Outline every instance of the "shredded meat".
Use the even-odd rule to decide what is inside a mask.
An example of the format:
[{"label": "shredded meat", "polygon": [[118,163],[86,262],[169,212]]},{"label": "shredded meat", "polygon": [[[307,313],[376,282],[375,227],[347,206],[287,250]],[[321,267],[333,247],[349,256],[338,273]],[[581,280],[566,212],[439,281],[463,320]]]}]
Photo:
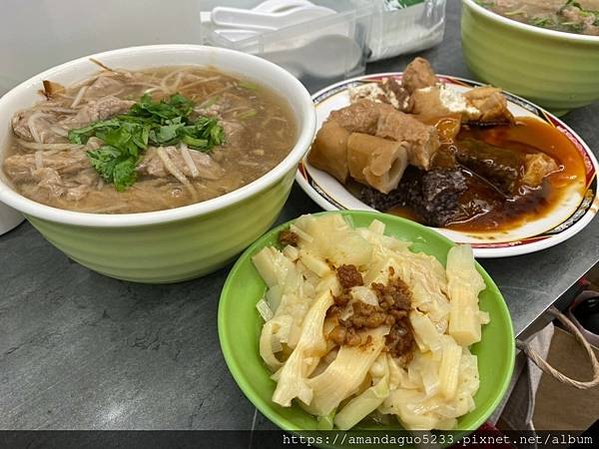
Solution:
[{"label": "shredded meat", "polygon": [[400,279],[389,274],[391,275],[387,284],[373,283],[372,288],[376,292],[379,299],[379,305],[387,314],[388,324],[392,323],[390,331],[386,338],[386,346],[391,355],[397,358],[401,358],[405,361],[409,361],[412,356],[412,352],[415,346],[415,341],[413,331],[408,316],[411,303],[411,293],[408,286]]},{"label": "shredded meat", "polygon": [[279,243],[284,246],[290,245],[291,246],[297,246],[299,242],[299,236],[295,233],[288,229],[286,229],[279,232],[278,239]]},{"label": "shredded meat", "polygon": [[408,286],[400,279],[396,277],[391,277],[386,285],[379,283],[374,283],[370,286],[375,292],[379,299],[379,304],[383,309],[388,310],[392,313],[396,311],[409,311],[411,303],[411,293]]},{"label": "shredded meat", "polygon": [[[97,174],[92,168],[83,150],[73,150],[43,155],[41,159],[43,167],[37,168],[34,161],[36,154],[16,155],[8,157],[5,161],[4,166],[6,173],[18,182],[28,182],[34,184],[39,194],[49,197],[64,197],[70,201],[77,201],[86,196],[90,190],[90,186],[97,183],[99,178]],[[71,177],[68,181],[63,178],[66,176]]]},{"label": "shredded meat", "polygon": [[245,142],[251,134],[250,134],[245,126],[239,123],[234,122],[230,121],[222,120],[221,119],[220,124],[222,126],[226,136],[226,141],[225,145],[243,146]]},{"label": "shredded meat", "polygon": [[349,289],[355,286],[359,286],[363,285],[363,279],[361,274],[358,270],[354,265],[342,265],[337,268],[337,277],[341,285],[345,289]]},{"label": "shredded meat", "polygon": [[96,99],[105,96],[109,95],[113,96],[118,94],[119,92],[123,90],[125,86],[124,82],[117,79],[113,76],[99,76],[86,90],[83,97],[87,100]]},{"label": "shredded meat", "polygon": [[599,35],[599,28],[596,14],[590,13],[580,8],[573,5],[571,6],[566,6],[560,9],[559,12],[566,21],[562,22],[565,26],[566,23],[579,29],[581,34],[594,35]]},{"label": "shredded meat", "polygon": [[15,135],[24,140],[29,141],[35,141],[30,125],[32,124],[41,143],[53,143],[62,140],[51,128],[53,123],[56,123],[62,116],[61,114],[50,110],[38,110],[28,109],[30,110],[19,111],[12,117],[11,122],[12,128]]},{"label": "shredded meat", "polygon": [[351,288],[363,284],[362,274],[352,265],[343,265],[337,269],[337,276],[343,288],[341,294],[334,297],[334,304],[327,313],[327,318],[334,318],[338,323],[328,335],[329,339],[338,345],[358,346],[369,343],[368,338],[362,331],[368,329],[374,329],[384,325],[389,326],[390,331],[385,340],[387,352],[404,362],[411,360],[412,352],[415,347],[415,340],[408,316],[411,305],[411,293],[408,286],[400,279],[396,277],[394,271],[390,269],[388,284],[374,283],[370,285],[378,299],[378,305],[367,304],[361,301],[355,301],[351,303],[352,314],[344,320],[340,318],[341,313],[352,298],[351,293]]},{"label": "shredded meat", "polygon": [[390,332],[385,338],[386,346],[390,354],[396,358],[400,358],[407,362],[413,357],[413,350],[415,347],[415,341],[412,328],[408,318],[404,317],[396,322],[394,326],[392,326]]},{"label": "shredded meat", "polygon": [[[333,312],[337,309],[337,310],[342,307],[346,306],[347,304],[352,298],[351,294],[349,289],[344,289],[339,295],[335,296],[334,297],[334,301],[335,305],[333,306],[331,311]],[[335,310],[335,306],[337,307]]]}]

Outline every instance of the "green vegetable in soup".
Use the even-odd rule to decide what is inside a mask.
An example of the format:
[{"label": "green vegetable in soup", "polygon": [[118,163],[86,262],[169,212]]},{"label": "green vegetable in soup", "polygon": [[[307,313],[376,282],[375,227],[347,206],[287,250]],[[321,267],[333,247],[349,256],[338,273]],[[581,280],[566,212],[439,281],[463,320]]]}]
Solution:
[{"label": "green vegetable in soup", "polygon": [[526,14],[526,10],[525,6],[524,6],[512,11],[506,12],[505,15],[509,17],[519,15],[524,15]]},{"label": "green vegetable in soup", "polygon": [[571,6],[582,10],[583,9],[579,2],[578,2],[575,0],[566,0],[566,1],[559,11],[560,13],[564,11],[568,6]]},{"label": "green vegetable in soup", "polygon": [[106,182],[113,183],[117,191],[122,191],[126,188],[134,184],[136,180],[136,173],[135,168],[138,161],[137,157],[126,155],[116,148],[108,145],[105,145],[96,150],[90,151],[87,154],[93,167]]},{"label": "green vegetable in soup", "polygon": [[122,191],[136,182],[136,168],[148,146],[164,146],[182,143],[197,151],[210,152],[214,146],[222,145],[225,140],[224,130],[216,118],[201,116],[194,119],[190,119],[195,103],[178,93],[173,95],[167,100],[155,101],[147,94],[131,107],[128,113],[106,120],[96,121],[84,127],[69,131],[68,138],[72,143],[85,144],[93,136],[101,140],[104,144],[96,150],[87,151],[87,154],[93,167],[105,181],[113,184],[118,191]]},{"label": "green vegetable in soup", "polygon": [[555,27],[555,23],[551,18],[547,17],[540,17],[536,16],[538,17],[533,17],[531,20],[531,24],[538,27],[549,28]]},{"label": "green vegetable in soup", "polygon": [[565,30],[574,33],[582,33],[583,27],[583,25],[577,22],[562,22],[561,25],[567,29]]},{"label": "green vegetable in soup", "polygon": [[494,1],[490,0],[475,0],[475,3],[486,8],[490,8],[490,7],[494,6]]},{"label": "green vegetable in soup", "polygon": [[242,120],[248,119],[257,115],[257,111],[255,109],[251,109],[244,112],[240,113],[237,117]]},{"label": "green vegetable in soup", "polygon": [[242,81],[238,83],[238,86],[249,90],[257,90],[258,88],[259,87],[255,84],[251,82],[247,81]]}]

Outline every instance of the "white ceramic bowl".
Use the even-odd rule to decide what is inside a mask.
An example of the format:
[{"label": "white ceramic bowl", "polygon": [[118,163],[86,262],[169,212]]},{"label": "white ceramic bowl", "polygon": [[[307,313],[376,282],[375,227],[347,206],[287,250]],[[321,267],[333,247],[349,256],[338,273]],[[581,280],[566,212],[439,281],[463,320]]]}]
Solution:
[{"label": "white ceramic bowl", "polygon": [[289,104],[297,122],[298,135],[295,146],[283,161],[262,177],[239,189],[210,200],[174,209],[143,213],[114,215],[82,213],[58,209],[29,200],[13,190],[0,172],[0,201],[23,213],[30,222],[52,243],[70,257],[88,267],[109,276],[143,282],[172,282],[196,277],[213,271],[230,260],[266,230],[276,219],[290,191],[298,162],[309,147],[315,132],[315,114],[310,95],[300,82],[282,68],[261,58],[226,49],[193,45],[158,45],[126,48],[92,55],[59,65],[27,80],[0,98],[0,122],[5,123],[0,129],[0,160],[3,160],[11,130],[7,125],[15,112],[40,100],[37,92],[43,80],[49,79],[66,85],[87,78],[99,68],[88,60],[92,57],[112,67],[135,69],[171,65],[195,65],[212,66],[227,73],[235,74],[265,86],[281,95]]}]

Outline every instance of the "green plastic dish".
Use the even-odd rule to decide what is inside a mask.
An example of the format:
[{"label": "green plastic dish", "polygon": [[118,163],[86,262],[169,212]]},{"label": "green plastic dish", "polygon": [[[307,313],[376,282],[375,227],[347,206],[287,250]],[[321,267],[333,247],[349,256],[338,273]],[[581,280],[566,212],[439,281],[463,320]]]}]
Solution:
[{"label": "green plastic dish", "polygon": [[[228,367],[238,385],[246,396],[262,414],[283,430],[297,432],[320,429],[317,420],[297,406],[285,408],[272,402],[271,398],[275,388],[275,382],[270,379],[270,373],[260,357],[258,344],[262,321],[255,306],[264,293],[266,286],[251,262],[251,257],[261,249],[276,242],[278,232],[290,224],[286,223],[275,228],[260,238],[244,252],[232,269],[226,281],[221,295],[218,313],[218,328],[221,348]],[[512,324],[508,309],[500,292],[494,282],[478,263],[477,267],[487,286],[480,296],[480,308],[490,314],[491,322],[483,327],[482,341],[472,346],[471,351],[479,357],[480,388],[475,398],[476,409],[459,419],[457,431],[472,431],[481,426],[502,400],[511,378],[514,364],[515,344]],[[414,242],[412,249],[417,252],[423,252],[434,256],[445,265],[447,252],[455,244],[436,232],[416,223],[391,215],[360,211],[322,212],[322,214],[341,214],[349,218],[356,227],[368,226],[375,218],[386,224],[386,234],[395,236],[402,240]],[[393,430],[402,430],[398,425],[394,427],[377,426],[376,429]],[[373,426],[361,428],[373,431]]]}]

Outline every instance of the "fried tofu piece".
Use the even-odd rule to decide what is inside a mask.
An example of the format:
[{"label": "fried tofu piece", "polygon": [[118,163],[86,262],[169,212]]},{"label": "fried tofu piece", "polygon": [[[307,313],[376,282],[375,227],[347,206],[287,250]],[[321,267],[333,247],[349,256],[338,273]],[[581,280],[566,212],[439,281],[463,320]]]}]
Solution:
[{"label": "fried tofu piece", "polygon": [[[464,97],[455,90],[441,86],[435,86],[416,90],[412,93],[411,98],[413,106],[411,111],[417,118],[425,123],[432,123],[441,118],[455,118],[461,121],[463,116],[468,115],[468,106]],[[478,113],[473,108],[470,112]]]},{"label": "fried tofu piece", "polygon": [[[429,169],[431,165],[431,160],[440,145],[439,137],[435,127],[424,124],[410,115],[400,112],[387,103],[377,103],[367,100],[363,100],[331,113],[328,119],[318,133],[307,160],[314,166],[329,173],[341,182],[345,182],[350,173],[347,163],[347,144],[350,133],[356,133],[365,134],[402,143],[407,153],[407,159],[409,163],[425,170]],[[369,144],[368,148],[374,151],[374,146]],[[382,176],[381,172],[375,176]]]},{"label": "fried tofu piece", "polygon": [[430,63],[425,58],[417,57],[408,65],[403,73],[402,82],[403,87],[410,93],[412,93],[418,89],[435,86],[439,82]]},{"label": "fried tofu piece", "polygon": [[349,87],[348,91],[351,103],[356,103],[363,100],[369,100],[376,103],[383,103],[388,104],[404,112],[410,112],[412,105],[410,94],[402,85],[399,81],[392,77],[387,77],[378,82],[365,83],[354,87]]},{"label": "fried tofu piece", "polygon": [[522,183],[530,187],[538,187],[546,176],[559,170],[559,166],[553,158],[543,153],[536,153],[534,154],[526,154],[524,161],[524,172],[522,176]]},{"label": "fried tofu piece", "polygon": [[489,87],[475,88],[462,94],[450,86],[439,85],[416,90],[411,96],[413,104],[412,112],[422,121],[429,123],[439,118],[446,117],[460,118],[462,122],[481,125],[511,124],[514,119],[507,107],[507,101],[500,89]]},{"label": "fried tofu piece", "polygon": [[469,106],[479,110],[478,114],[470,114],[467,121],[488,125],[493,124],[505,124],[514,122],[514,118],[508,108],[506,98],[502,93],[501,89],[492,87],[477,87],[463,94]]},{"label": "fried tofu piece", "polygon": [[404,87],[402,83],[398,82],[395,78],[388,78],[383,81],[382,85],[383,89],[388,97],[389,97],[396,102],[390,101],[396,108],[403,112],[409,113],[412,109],[413,105],[411,98],[410,92]]},{"label": "fried tofu piece", "polygon": [[348,91],[350,98],[350,103],[356,103],[363,100],[368,100],[377,103],[388,103],[395,107],[398,106],[396,100],[395,102],[388,96],[386,91],[382,88],[382,83],[375,82],[367,83],[356,86],[349,86]]}]

